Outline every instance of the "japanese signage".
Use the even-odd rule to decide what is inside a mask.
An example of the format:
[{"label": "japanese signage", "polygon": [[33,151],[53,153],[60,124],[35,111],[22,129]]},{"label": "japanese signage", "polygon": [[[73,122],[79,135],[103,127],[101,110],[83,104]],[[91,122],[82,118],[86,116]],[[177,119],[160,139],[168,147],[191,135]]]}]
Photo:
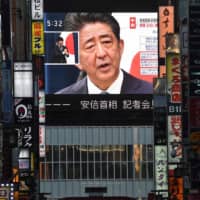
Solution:
[{"label": "japanese signage", "polygon": [[155,148],[155,170],[156,182],[156,189],[157,191],[162,190],[166,190],[165,195],[166,197],[167,195],[168,186],[167,173],[168,175],[167,166],[167,146],[165,145],[156,145]]},{"label": "japanese signage", "polygon": [[23,148],[31,148],[33,146],[33,142],[32,127],[30,126],[26,126],[22,127],[15,127],[15,131],[17,136],[18,136],[18,147]]},{"label": "japanese signage", "polygon": [[33,109],[34,105],[33,98],[15,98],[14,101],[15,119],[15,123],[32,123],[33,121]]},{"label": "japanese signage", "polygon": [[[123,12],[119,13],[113,12],[112,14],[119,23],[120,29],[120,36],[124,41],[124,49],[120,65],[121,71],[129,76],[145,80],[148,86],[139,91],[132,90],[130,93],[128,88],[134,87],[134,83],[129,83],[125,86],[125,91],[119,89],[123,88],[124,82],[122,83],[122,87],[118,85],[115,87],[120,90],[109,95],[98,95],[93,87],[90,91],[84,81],[86,80],[89,73],[84,73],[77,66],[80,60],[79,58],[81,49],[79,43],[80,37],[79,32],[73,31],[64,31],[64,21],[66,13],[44,13],[44,29],[45,45],[44,68],[44,73],[45,111],[46,118],[45,123],[49,125],[68,125],[72,124],[81,125],[86,124],[90,125],[95,124],[123,124],[152,125],[152,109],[153,77],[157,77],[158,71],[158,55],[157,34],[158,28],[156,12],[148,13],[129,13]],[[86,89],[81,89],[77,91],[72,90],[68,93],[60,93],[60,89],[80,83],[79,81],[84,82]],[[58,39],[63,47],[58,50]],[[65,49],[68,48],[69,52],[67,56]],[[59,52],[59,59],[57,55],[57,50]],[[150,92],[148,89],[150,85]]]},{"label": "japanese signage", "polygon": [[43,125],[39,125],[39,149],[40,157],[44,157],[45,155],[45,126]]},{"label": "japanese signage", "polygon": [[44,53],[44,31],[43,22],[41,21],[35,21],[33,22],[32,23],[32,54],[35,55],[43,55]]},{"label": "japanese signage", "polygon": [[182,149],[183,151],[182,144],[182,126],[181,115],[169,115],[168,118],[168,157],[169,155],[168,161],[171,162],[180,162],[181,159],[183,155]]},{"label": "japanese signage", "polygon": [[45,100],[46,104],[46,124],[64,125],[77,124],[75,125],[98,124],[109,124],[114,124],[121,125],[119,124],[148,125],[152,125],[153,112],[153,108],[152,95],[102,95],[84,95],[47,95]]},{"label": "japanese signage", "polygon": [[166,58],[167,76],[167,80],[168,102],[168,156],[169,162],[180,162],[180,161],[182,157],[182,117],[181,112],[182,90],[181,83],[180,54],[178,53],[167,53]]},{"label": "japanese signage", "polygon": [[41,91],[40,89],[39,94],[39,123],[45,123],[45,95],[44,91]]},{"label": "japanese signage", "polygon": [[158,26],[157,13],[153,12],[143,13],[136,13],[120,12],[122,13],[113,12],[112,14],[118,21],[120,25],[120,35],[123,40],[125,45],[124,48],[124,52],[122,56],[121,64],[121,68],[123,68],[132,74],[137,77],[151,82],[154,77],[157,77],[158,71],[158,33],[157,35],[158,30]]},{"label": "japanese signage", "polygon": [[43,0],[33,0],[31,1],[32,9],[32,20],[42,20],[43,18]]},{"label": "japanese signage", "polygon": [[166,54],[166,35],[169,33],[173,33],[174,31],[174,7],[172,6],[160,6],[159,9],[159,55],[161,58],[165,58],[166,57],[165,52]]},{"label": "japanese signage", "polygon": [[178,113],[181,114],[181,109],[182,95],[181,74],[180,63],[181,63],[180,59],[180,55],[175,53],[167,53],[166,61],[167,69],[167,82],[168,100],[168,114],[171,115],[177,115]]}]

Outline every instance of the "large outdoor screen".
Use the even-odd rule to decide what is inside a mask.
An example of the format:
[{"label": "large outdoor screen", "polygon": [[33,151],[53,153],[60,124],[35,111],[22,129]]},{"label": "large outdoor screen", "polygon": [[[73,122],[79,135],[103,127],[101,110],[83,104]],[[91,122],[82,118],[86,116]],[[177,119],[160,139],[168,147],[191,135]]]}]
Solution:
[{"label": "large outdoor screen", "polygon": [[[45,46],[44,69],[44,89],[46,105],[46,122],[50,124],[121,124],[135,124],[139,125],[152,124],[152,106],[153,78],[157,77],[158,71],[158,47],[157,12],[115,12],[111,13],[120,25],[120,38],[123,42],[123,48],[120,61],[120,79],[111,84],[109,94],[105,95],[100,94],[98,89],[90,76],[90,72],[87,72],[83,66],[87,65],[85,59],[81,41],[81,37],[80,32],[76,30],[70,31],[66,31],[64,25],[64,19],[67,13],[58,13],[48,12],[44,14],[44,30]],[[96,65],[102,68],[101,72],[106,73],[111,64],[109,55],[104,55],[105,58],[96,59]],[[94,46],[87,55],[89,60],[96,50]],[[107,38],[101,43],[110,42]],[[56,113],[57,118],[52,114]],[[93,45],[93,41],[88,44]],[[99,34],[102,30],[102,29],[99,30]]]}]

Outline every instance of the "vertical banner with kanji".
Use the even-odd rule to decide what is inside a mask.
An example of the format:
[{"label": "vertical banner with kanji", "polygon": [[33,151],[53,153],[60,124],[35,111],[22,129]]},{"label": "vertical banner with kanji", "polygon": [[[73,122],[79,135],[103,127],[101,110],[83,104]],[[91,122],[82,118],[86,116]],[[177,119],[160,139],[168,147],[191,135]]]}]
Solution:
[{"label": "vertical banner with kanji", "polygon": [[165,53],[166,49],[166,35],[169,33],[174,33],[174,7],[172,6],[160,6],[159,9],[159,54],[160,58],[164,58],[166,57]]},{"label": "vertical banner with kanji", "polygon": [[32,24],[32,54],[35,55],[43,55],[44,53],[44,26],[42,21],[33,21]]}]

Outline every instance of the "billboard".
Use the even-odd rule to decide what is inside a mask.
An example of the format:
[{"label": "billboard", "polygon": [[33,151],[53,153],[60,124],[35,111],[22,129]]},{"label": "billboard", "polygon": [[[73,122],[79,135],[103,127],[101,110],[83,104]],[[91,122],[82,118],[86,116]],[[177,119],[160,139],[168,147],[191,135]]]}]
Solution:
[{"label": "billboard", "polygon": [[[105,123],[127,121],[123,123],[146,124],[152,124],[152,108],[153,78],[157,77],[158,71],[157,38],[157,12],[127,13],[123,12],[119,13],[116,12],[111,14],[119,24],[120,32],[120,39],[117,40],[111,28],[101,23],[98,24],[98,32],[94,25],[85,26],[92,29],[83,28],[80,32],[76,30],[68,30],[66,25],[64,28],[64,21],[70,13],[44,13],[45,62],[44,67],[46,115],[46,123],[73,124],[89,121],[83,118],[87,115],[88,119],[99,124],[103,116],[108,113],[109,117],[105,119]],[[105,90],[111,95],[100,95]],[[117,114],[124,113],[125,120]],[[100,17],[102,13],[94,13]],[[60,114],[53,112],[60,110]],[[142,120],[148,116],[148,120]],[[133,115],[138,116],[137,120]],[[70,119],[66,118],[70,114]],[[92,118],[88,116],[92,114]]]},{"label": "billboard", "polygon": [[167,146],[165,145],[156,145],[155,148],[155,173],[156,181],[155,179],[156,189],[157,191],[161,190],[162,191],[166,191],[162,193],[164,194],[163,195],[167,196],[168,185],[167,174]]}]

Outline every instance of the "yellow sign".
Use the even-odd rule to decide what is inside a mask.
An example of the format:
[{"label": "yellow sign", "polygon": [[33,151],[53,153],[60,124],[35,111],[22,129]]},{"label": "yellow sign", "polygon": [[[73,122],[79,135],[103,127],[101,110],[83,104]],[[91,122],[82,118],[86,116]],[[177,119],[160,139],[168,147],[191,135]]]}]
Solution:
[{"label": "yellow sign", "polygon": [[44,53],[44,27],[43,22],[39,21],[35,21],[33,22],[32,23],[32,54],[35,55],[43,55]]}]

